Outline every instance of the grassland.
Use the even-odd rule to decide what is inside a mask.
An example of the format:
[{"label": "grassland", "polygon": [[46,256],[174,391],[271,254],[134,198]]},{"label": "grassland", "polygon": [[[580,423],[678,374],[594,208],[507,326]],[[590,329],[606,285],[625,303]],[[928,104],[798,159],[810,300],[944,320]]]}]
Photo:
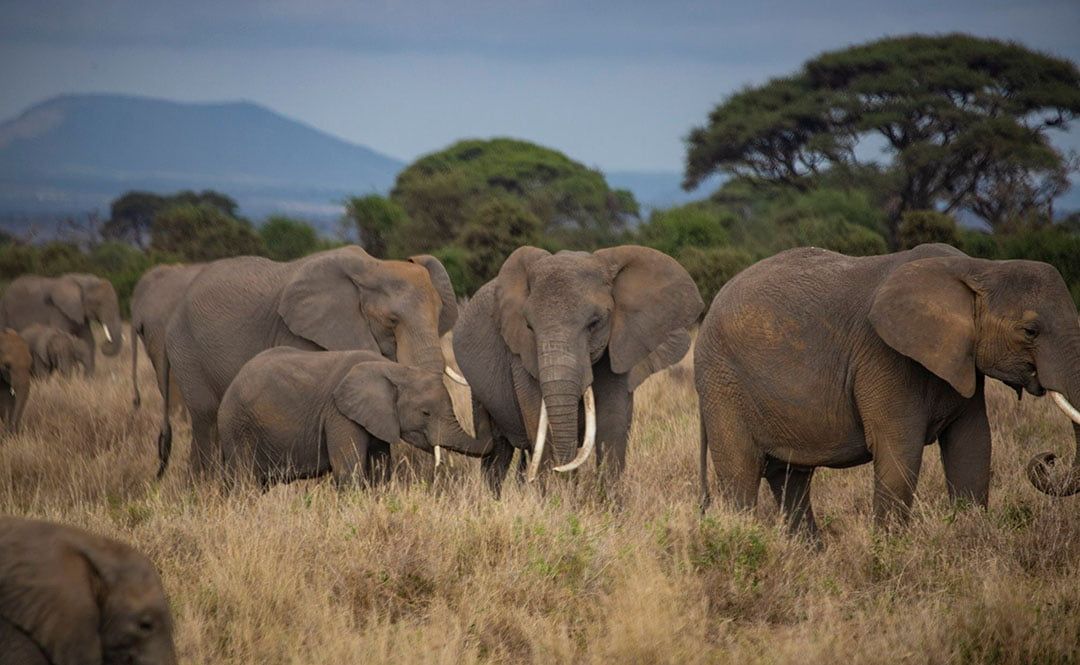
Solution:
[{"label": "grassland", "polygon": [[947,501],[936,446],[927,448],[914,519],[907,529],[889,535],[872,529],[870,467],[818,473],[814,498],[827,545],[820,552],[786,535],[764,487],[757,515],[738,515],[715,505],[703,520],[697,510],[697,419],[691,372],[686,362],[640,388],[627,474],[616,501],[602,496],[591,468],[573,482],[554,484],[545,495],[513,485],[495,502],[479,483],[476,462],[457,457],[433,479],[431,458],[395,447],[399,465],[392,486],[376,491],[338,491],[331,482],[312,481],[225,496],[213,483],[192,483],[186,476],[188,428],[178,417],[174,463],[162,483],[154,483],[154,439],[161,407],[147,362],[141,363],[144,403],[138,413],[131,410],[129,353],[102,362],[95,378],[37,383],[20,437],[0,442],[0,512],[41,517],[77,525],[133,543],[160,569],[173,606],[179,655],[187,663],[469,663],[478,662],[789,663],[1074,663],[1080,643],[1080,502],[1042,497],[1027,484],[1022,468],[1031,453],[1050,448],[1072,459],[1066,420],[1046,400],[1023,399],[996,383],[988,392],[995,447],[990,511],[953,509]]}]

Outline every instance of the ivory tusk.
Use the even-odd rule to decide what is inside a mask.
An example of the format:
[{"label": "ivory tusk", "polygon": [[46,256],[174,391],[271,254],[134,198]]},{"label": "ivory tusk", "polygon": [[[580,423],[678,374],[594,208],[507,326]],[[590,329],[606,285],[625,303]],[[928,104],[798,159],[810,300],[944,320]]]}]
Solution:
[{"label": "ivory tusk", "polygon": [[585,421],[585,434],[582,448],[573,461],[554,469],[559,472],[568,472],[577,469],[587,460],[592,453],[595,446],[596,432],[596,408],[593,390],[590,385],[586,390],[584,395]]},{"label": "ivory tusk", "polygon": [[542,398],[536,439],[527,473],[527,479],[529,483],[535,481],[539,471],[540,462],[543,454],[548,425],[548,417],[546,403]]},{"label": "ivory tusk", "polygon": [[9,388],[10,393],[12,396],[16,396],[16,392],[13,386]]},{"label": "ivory tusk", "polygon": [[467,386],[469,385],[466,379],[449,365],[445,365],[445,374],[455,382],[461,385]]},{"label": "ivory tusk", "polygon": [[1053,391],[1047,391],[1055,403],[1075,424],[1080,425],[1080,410],[1073,406],[1063,394]]},{"label": "ivory tusk", "polygon": [[435,466],[436,468],[440,466],[442,462],[441,446],[435,446],[434,448]]},{"label": "ivory tusk", "polygon": [[111,343],[113,338],[109,330],[108,326],[102,326],[106,340],[107,342]]}]

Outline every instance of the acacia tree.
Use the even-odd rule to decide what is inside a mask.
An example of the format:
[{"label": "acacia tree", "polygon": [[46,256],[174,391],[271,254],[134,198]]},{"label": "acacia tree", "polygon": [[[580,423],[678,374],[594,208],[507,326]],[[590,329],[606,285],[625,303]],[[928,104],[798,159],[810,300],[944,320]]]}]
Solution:
[{"label": "acacia tree", "polygon": [[896,230],[904,211],[936,209],[948,212],[964,207],[978,211],[973,202],[1005,174],[1064,168],[1068,160],[1049,143],[1048,129],[1065,129],[1080,111],[1080,72],[1074,63],[1027,49],[1015,43],[956,34],[943,36],[913,36],[885,39],[825,54],[807,62],[797,74],[741,91],[715,107],[707,124],[689,133],[684,187],[691,190],[715,172],[804,188],[821,172],[860,168],[857,146],[868,138],[884,144],[893,186],[888,228],[891,244],[896,245]]}]

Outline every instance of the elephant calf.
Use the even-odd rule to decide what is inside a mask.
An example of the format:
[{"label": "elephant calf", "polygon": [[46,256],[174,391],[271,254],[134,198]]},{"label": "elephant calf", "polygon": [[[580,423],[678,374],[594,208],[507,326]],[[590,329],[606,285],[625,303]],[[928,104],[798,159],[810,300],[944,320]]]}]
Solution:
[{"label": "elephant calf", "polygon": [[81,339],[63,330],[50,326],[39,324],[34,324],[20,331],[20,335],[26,342],[30,349],[32,357],[32,375],[41,378],[58,371],[62,376],[68,376],[77,364],[82,366],[84,371],[88,371],[91,364],[92,349]]},{"label": "elephant calf", "polygon": [[16,433],[29,395],[32,359],[30,349],[22,337],[13,330],[7,329],[0,333],[0,419],[3,423],[3,431],[7,433]]},{"label": "elephant calf", "polygon": [[0,516],[0,662],[64,665],[86,663],[168,665],[176,663],[169,608],[157,571],[143,555],[120,542],[71,527],[47,522]]},{"label": "elephant calf", "polygon": [[368,351],[305,351],[281,346],[261,353],[244,365],[225,393],[218,416],[218,427],[226,470],[233,476],[249,469],[264,487],[273,482],[285,482],[332,473],[339,484],[358,479],[377,482],[388,480],[390,472],[390,444],[400,439],[428,452],[439,446],[474,457],[490,453],[490,437],[483,431],[475,439],[464,432],[455,417],[450,396],[439,372],[405,366]]}]

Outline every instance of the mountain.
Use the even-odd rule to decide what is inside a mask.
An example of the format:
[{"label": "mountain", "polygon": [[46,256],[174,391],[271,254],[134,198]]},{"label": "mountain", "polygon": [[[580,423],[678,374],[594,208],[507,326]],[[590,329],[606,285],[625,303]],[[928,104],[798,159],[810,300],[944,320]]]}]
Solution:
[{"label": "mountain", "polygon": [[0,126],[0,222],[7,226],[32,219],[107,210],[108,201],[133,188],[167,193],[184,189],[216,189],[236,198],[244,214],[256,218],[278,211],[326,221],[340,215],[340,202],[346,195],[388,191],[403,163],[362,146],[352,144],[249,102],[193,104],[129,96],[96,94],[59,96],[36,105]]}]

